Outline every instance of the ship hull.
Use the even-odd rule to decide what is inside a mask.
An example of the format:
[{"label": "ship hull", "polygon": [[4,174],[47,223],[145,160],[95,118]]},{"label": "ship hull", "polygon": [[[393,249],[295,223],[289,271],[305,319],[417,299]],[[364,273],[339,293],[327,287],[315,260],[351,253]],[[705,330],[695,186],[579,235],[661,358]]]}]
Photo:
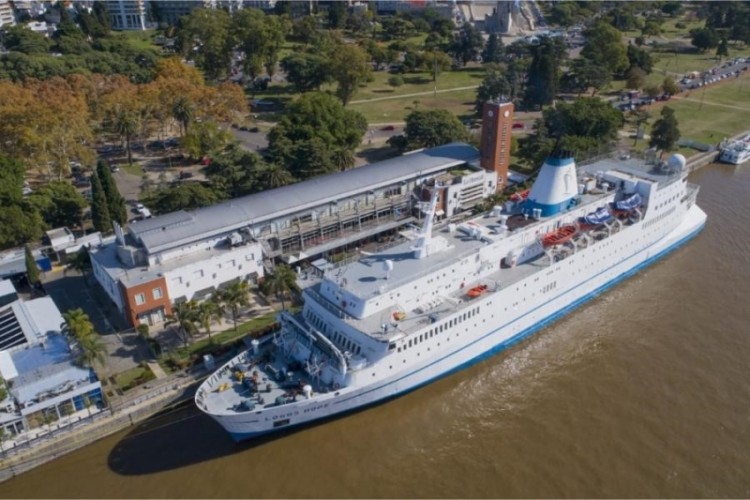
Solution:
[{"label": "ship hull", "polygon": [[398,373],[370,384],[344,388],[334,393],[324,394],[290,407],[284,406],[266,409],[260,412],[222,415],[210,414],[237,442],[278,431],[282,431],[353,412],[397,397],[471,365],[508,348],[599,295],[619,282],[624,280],[681,246],[698,234],[705,226],[706,214],[694,204],[686,213],[679,225],[664,236],[641,250],[613,265],[575,283],[563,293],[508,321],[499,320],[500,325],[488,328],[474,339],[442,357],[428,360],[409,371]]}]

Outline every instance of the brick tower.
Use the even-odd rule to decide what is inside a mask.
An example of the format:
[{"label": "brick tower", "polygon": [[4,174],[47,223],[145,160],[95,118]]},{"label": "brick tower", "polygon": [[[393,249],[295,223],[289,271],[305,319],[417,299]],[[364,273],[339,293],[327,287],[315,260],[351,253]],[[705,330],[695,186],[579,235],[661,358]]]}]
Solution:
[{"label": "brick tower", "polygon": [[501,191],[507,184],[508,169],[510,160],[511,136],[514,107],[512,102],[501,102],[489,101],[484,103],[483,108],[482,128],[480,146],[480,166],[486,170],[493,171],[497,173],[497,190]]}]

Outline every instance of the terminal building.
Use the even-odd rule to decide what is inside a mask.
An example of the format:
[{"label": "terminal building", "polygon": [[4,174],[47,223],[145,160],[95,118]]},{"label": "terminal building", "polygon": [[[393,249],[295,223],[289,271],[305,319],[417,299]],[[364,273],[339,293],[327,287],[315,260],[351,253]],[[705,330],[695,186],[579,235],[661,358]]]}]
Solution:
[{"label": "terminal building", "polygon": [[511,103],[487,103],[484,110],[485,133],[479,150],[467,144],[455,143],[409,153],[402,156],[235,199],[189,212],[178,211],[131,224],[126,232],[117,226],[115,242],[90,251],[94,275],[112,300],[132,325],[161,323],[170,313],[174,303],[207,298],[216,290],[236,280],[256,281],[275,260],[292,264],[310,260],[348,247],[357,246],[370,239],[420,221],[424,205],[436,182],[446,187],[441,195],[439,217],[451,217],[470,208],[496,192],[507,182],[513,107]]}]

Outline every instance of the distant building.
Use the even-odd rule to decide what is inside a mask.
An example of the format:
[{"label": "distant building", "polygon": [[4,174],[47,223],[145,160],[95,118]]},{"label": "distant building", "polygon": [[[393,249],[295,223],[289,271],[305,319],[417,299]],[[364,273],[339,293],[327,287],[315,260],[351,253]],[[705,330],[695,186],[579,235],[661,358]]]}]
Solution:
[{"label": "distant building", "polygon": [[[0,425],[10,437],[26,430],[41,426],[46,422],[58,420],[77,411],[84,410],[87,405],[101,405],[102,398],[101,385],[92,369],[76,366],[75,355],[61,331],[64,320],[51,298],[44,297],[27,301],[17,300],[0,307],[0,375],[6,382],[8,389],[8,397],[0,403]],[[0,290],[6,288],[8,282],[0,282]]]},{"label": "distant building", "polygon": [[12,4],[11,4],[10,0],[0,0],[0,27],[7,26],[11,26],[15,25],[15,18]]},{"label": "distant building", "polygon": [[149,26],[147,0],[103,0],[112,19],[112,28],[119,30],[146,30]]}]

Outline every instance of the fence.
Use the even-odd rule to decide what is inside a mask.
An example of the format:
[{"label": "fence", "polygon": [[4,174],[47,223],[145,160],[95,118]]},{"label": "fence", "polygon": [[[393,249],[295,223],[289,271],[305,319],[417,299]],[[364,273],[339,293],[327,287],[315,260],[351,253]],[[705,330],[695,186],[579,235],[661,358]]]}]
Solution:
[{"label": "fence", "polygon": [[169,404],[181,400],[182,388],[174,384],[171,384],[127,403],[131,407],[150,401],[142,407],[116,413],[109,410],[82,420],[85,424],[90,418],[94,421],[84,426],[86,431],[77,428],[83,425],[73,425],[42,436],[5,451],[0,462],[0,482],[4,481],[24,472],[127,428],[147,418],[164,409]]}]

